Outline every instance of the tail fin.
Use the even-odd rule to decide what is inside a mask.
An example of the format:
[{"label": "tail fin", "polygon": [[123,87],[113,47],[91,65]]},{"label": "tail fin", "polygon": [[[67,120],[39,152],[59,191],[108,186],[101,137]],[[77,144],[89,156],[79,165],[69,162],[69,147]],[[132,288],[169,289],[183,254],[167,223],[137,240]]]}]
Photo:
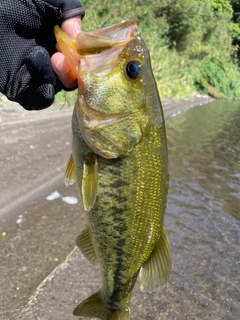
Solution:
[{"label": "tail fin", "polygon": [[104,305],[102,301],[100,291],[98,291],[98,292],[92,295],[78,305],[72,313],[76,316],[82,316],[96,318],[103,320],[129,320],[129,313],[130,309],[126,307],[126,310],[121,311],[113,312],[107,309]]}]

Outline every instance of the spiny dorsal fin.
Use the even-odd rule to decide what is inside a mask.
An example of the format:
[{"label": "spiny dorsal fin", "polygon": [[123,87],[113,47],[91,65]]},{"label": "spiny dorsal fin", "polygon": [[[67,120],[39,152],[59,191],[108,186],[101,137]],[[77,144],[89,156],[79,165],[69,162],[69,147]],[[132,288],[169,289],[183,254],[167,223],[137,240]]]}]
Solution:
[{"label": "spiny dorsal fin", "polygon": [[163,227],[163,232],[154,249],[151,255],[147,261],[142,265],[140,272],[140,287],[142,291],[149,291],[158,290],[166,284],[170,275],[172,265],[171,262],[171,257],[170,246],[166,231]]},{"label": "spiny dorsal fin", "polygon": [[83,230],[77,238],[76,243],[76,244],[79,248],[84,256],[95,266],[98,266],[98,260],[95,252],[93,243],[92,238],[92,233],[90,229],[90,227],[85,227],[87,228]]},{"label": "spiny dorsal fin", "polygon": [[97,159],[94,153],[91,153],[86,156],[85,155],[83,166],[82,188],[82,194],[83,204],[84,208],[87,212],[91,210],[96,200],[98,187],[98,164]]},{"label": "spiny dorsal fin", "polygon": [[67,163],[65,170],[65,184],[67,187],[71,185],[75,182],[76,179],[75,174],[74,164],[72,154],[71,154]]}]

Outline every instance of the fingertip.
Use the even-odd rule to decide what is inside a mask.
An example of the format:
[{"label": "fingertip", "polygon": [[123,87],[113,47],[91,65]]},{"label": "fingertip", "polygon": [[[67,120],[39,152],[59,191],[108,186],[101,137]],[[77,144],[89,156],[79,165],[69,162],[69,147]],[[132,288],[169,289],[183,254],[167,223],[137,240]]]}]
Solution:
[{"label": "fingertip", "polygon": [[81,31],[81,21],[80,17],[72,17],[74,18],[70,18],[64,21],[63,22],[61,26],[62,30],[70,36],[72,37],[76,37]]},{"label": "fingertip", "polygon": [[[77,85],[77,81],[76,77],[73,73],[73,72],[69,66],[64,55],[60,52],[56,52],[51,58],[51,64],[54,71],[64,86],[69,89],[74,87]],[[75,17],[64,20],[61,26],[62,30],[69,35],[69,36],[74,38],[80,31],[81,33],[81,18],[79,17]],[[56,50],[59,50],[58,46]]]},{"label": "fingertip", "polygon": [[75,76],[72,72],[63,54],[59,52],[56,52],[51,58],[51,64],[54,71],[60,80],[66,88],[72,88],[76,86],[77,82],[77,80]]},{"label": "fingertip", "polygon": [[67,62],[63,54],[59,52],[56,52],[51,58],[50,60],[53,68],[56,74],[58,75],[67,73],[69,69]]}]

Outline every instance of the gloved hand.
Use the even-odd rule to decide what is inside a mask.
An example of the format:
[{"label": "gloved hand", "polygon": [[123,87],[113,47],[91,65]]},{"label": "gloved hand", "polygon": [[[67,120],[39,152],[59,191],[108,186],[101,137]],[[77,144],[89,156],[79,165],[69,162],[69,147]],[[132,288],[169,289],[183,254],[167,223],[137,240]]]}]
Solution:
[{"label": "gloved hand", "polygon": [[55,46],[56,41],[54,35],[53,29],[55,24],[61,24],[65,19],[76,16],[84,16],[84,10],[78,0],[9,0],[5,1],[1,1],[0,10],[0,92],[7,96],[9,100],[15,101],[22,105],[25,109],[32,110],[44,109],[53,103],[55,94],[63,88],[63,86],[54,73],[50,63],[50,56],[56,51]]}]

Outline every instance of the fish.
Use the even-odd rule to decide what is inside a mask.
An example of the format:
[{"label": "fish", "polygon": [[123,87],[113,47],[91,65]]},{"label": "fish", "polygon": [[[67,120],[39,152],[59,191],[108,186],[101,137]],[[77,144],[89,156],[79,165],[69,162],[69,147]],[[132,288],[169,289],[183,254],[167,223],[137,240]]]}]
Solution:
[{"label": "fish", "polygon": [[100,289],[82,302],[74,309],[73,314],[77,316],[111,320],[130,320],[130,302],[133,289],[137,279],[139,279],[141,291],[157,291],[167,283],[171,272],[171,254],[170,245],[164,225],[164,217],[167,200],[168,186],[168,155],[164,116],[163,111],[151,65],[149,51],[141,36],[139,29],[139,21],[135,16],[118,23],[91,31],[81,31],[76,38],[69,37],[59,27],[55,26],[55,35],[59,48],[65,56],[72,71],[78,79],[78,95],[72,118],[72,153],[67,164],[65,174],[65,182],[67,186],[76,182],[87,218],[87,225],[77,238],[76,243],[85,257],[101,270],[102,284]]}]

